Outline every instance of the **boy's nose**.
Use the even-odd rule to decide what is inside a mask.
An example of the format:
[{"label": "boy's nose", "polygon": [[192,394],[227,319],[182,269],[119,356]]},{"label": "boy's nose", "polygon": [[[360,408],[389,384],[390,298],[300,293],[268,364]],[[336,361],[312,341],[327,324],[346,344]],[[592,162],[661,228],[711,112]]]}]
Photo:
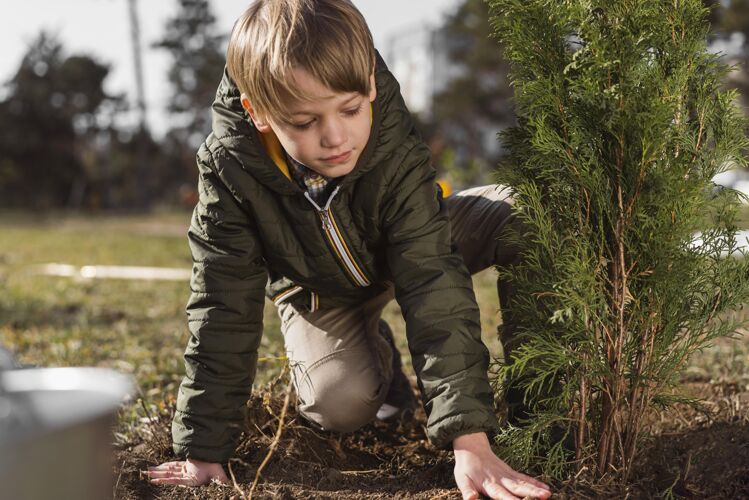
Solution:
[{"label": "boy's nose", "polygon": [[321,146],[328,148],[334,148],[346,143],[346,131],[343,123],[337,120],[330,120],[325,124],[321,138]]}]

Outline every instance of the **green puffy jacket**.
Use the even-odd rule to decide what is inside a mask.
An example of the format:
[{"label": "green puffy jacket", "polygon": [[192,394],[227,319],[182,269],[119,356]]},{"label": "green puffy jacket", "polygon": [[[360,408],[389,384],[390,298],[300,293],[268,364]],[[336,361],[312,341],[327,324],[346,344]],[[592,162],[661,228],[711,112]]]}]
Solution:
[{"label": "green puffy jacket", "polygon": [[225,74],[213,106],[213,131],[198,151],[199,195],[188,236],[194,262],[187,313],[191,335],[185,352],[186,374],[179,390],[176,415],[172,425],[174,448],[179,455],[212,462],[225,462],[232,455],[243,428],[246,403],[250,394],[263,327],[263,306],[266,293],[274,302],[291,301],[297,308],[312,309],[355,304],[382,292],[387,281],[395,283],[395,295],[406,321],[408,343],[428,417],[428,437],[438,447],[449,447],[453,438],[466,433],[497,430],[492,391],[487,379],[488,353],[480,338],[479,314],[469,274],[458,251],[452,246],[450,224],[436,184],[429,151],[416,132],[395,80],[379,57],[376,69],[377,99],[373,102],[371,135],[354,170],[340,180],[327,206],[320,212],[307,201],[302,190],[274,164],[241,106],[238,89]]}]

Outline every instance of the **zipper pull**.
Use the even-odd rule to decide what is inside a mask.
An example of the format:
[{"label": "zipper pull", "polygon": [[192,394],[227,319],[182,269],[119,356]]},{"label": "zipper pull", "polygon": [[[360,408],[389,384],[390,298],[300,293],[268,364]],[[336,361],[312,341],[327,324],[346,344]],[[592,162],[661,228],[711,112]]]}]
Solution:
[{"label": "zipper pull", "polygon": [[318,213],[320,213],[322,221],[322,228],[327,231],[333,230],[332,229],[332,224],[328,211],[322,210]]}]

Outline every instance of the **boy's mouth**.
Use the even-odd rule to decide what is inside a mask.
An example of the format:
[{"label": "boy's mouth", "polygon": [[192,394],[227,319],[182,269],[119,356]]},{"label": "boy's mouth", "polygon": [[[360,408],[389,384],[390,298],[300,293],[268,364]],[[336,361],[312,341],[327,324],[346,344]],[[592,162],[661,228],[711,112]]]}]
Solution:
[{"label": "boy's mouth", "polygon": [[339,155],[332,156],[321,159],[327,163],[331,163],[335,164],[344,163],[349,160],[352,154],[352,150],[343,153]]}]

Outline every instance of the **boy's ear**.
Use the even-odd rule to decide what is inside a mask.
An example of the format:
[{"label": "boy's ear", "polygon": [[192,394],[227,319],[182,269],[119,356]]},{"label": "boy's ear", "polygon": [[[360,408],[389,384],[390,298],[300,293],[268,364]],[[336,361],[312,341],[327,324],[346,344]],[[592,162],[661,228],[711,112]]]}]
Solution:
[{"label": "boy's ear", "polygon": [[375,100],[377,93],[376,88],[376,84],[374,75],[374,71],[370,76],[370,84],[369,101],[372,102]]},{"label": "boy's ear", "polygon": [[247,111],[250,116],[253,123],[258,131],[262,133],[266,133],[271,130],[271,128],[267,121],[259,117],[258,113],[256,111],[252,106],[250,101],[246,95],[247,94],[242,93],[240,97],[241,103],[243,108]]}]

